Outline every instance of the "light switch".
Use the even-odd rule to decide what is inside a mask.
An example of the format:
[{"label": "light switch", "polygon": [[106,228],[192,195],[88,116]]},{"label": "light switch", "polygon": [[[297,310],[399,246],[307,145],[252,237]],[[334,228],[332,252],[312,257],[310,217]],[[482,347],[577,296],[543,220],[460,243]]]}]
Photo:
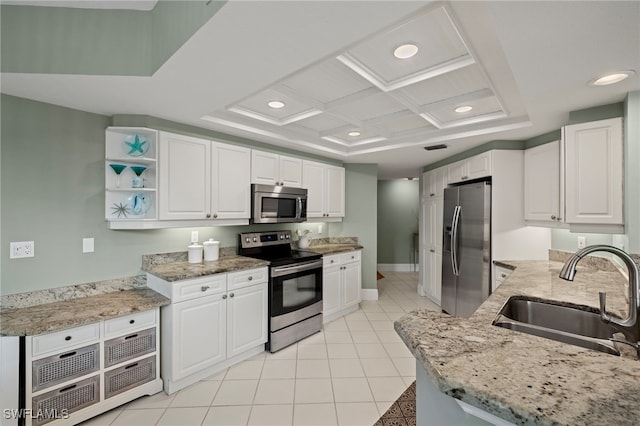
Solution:
[{"label": "light switch", "polygon": [[83,248],[83,253],[89,253],[94,252],[94,238],[83,238],[82,242]]},{"label": "light switch", "polygon": [[578,249],[581,249],[585,247],[586,245],[586,237],[582,236],[579,236],[578,239]]}]

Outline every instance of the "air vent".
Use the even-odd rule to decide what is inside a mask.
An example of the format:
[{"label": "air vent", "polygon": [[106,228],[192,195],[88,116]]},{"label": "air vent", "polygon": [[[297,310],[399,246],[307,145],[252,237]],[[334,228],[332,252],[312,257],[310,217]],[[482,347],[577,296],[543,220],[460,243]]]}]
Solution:
[{"label": "air vent", "polygon": [[423,148],[428,151],[444,149],[447,148],[447,145],[443,144],[439,144],[437,145],[427,146]]}]

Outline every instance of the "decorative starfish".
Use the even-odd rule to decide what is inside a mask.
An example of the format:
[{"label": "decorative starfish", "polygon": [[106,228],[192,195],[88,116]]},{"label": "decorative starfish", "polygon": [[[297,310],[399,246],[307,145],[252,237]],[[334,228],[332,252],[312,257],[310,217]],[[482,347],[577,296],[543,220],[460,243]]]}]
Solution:
[{"label": "decorative starfish", "polygon": [[149,141],[145,140],[140,140],[139,136],[135,134],[134,142],[131,142],[125,141],[125,144],[129,146],[130,150],[127,155],[132,155],[138,151],[141,155],[144,154],[144,146]]},{"label": "decorative starfish", "polygon": [[122,217],[123,215],[126,219],[127,218],[127,214],[129,210],[128,206],[121,203],[114,203],[112,207],[112,212],[115,216],[116,213],[118,218]]}]

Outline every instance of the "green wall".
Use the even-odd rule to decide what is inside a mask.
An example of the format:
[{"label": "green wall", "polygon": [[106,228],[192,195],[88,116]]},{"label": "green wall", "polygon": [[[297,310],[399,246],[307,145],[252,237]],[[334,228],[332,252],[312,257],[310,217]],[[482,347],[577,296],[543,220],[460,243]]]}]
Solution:
[{"label": "green wall", "polygon": [[377,243],[378,249],[377,263],[382,264],[410,264],[414,262],[413,245],[413,233],[418,233],[419,207],[419,180],[390,180],[388,181],[379,181],[377,186],[378,202],[377,208],[378,212],[378,221],[377,225],[378,233]]},{"label": "green wall", "polygon": [[[104,130],[111,123],[108,117],[2,94],[0,99],[1,115],[0,218],[0,294],[10,294],[141,274],[141,255],[174,251],[186,251],[192,230],[198,230],[201,241],[210,238],[220,240],[222,246],[237,246],[237,233],[271,229],[311,229],[314,238],[318,236],[318,224],[308,223],[297,225],[290,224],[192,228],[134,231],[109,230],[104,219]],[[364,271],[365,282],[375,288],[375,215],[366,217],[364,223],[369,226],[361,226],[357,215],[375,211],[376,166],[362,169],[356,166],[346,172],[347,194],[370,190],[368,197],[359,193],[354,199],[347,197],[347,218],[344,224],[323,224],[323,236],[338,235],[362,237],[367,250],[363,262],[372,272]],[[35,257],[9,260],[9,241],[35,241]],[[82,253],[82,238],[95,237],[95,253]],[[374,236],[360,235],[372,230]]]},{"label": "green wall", "polygon": [[638,187],[640,180],[640,91],[636,91],[628,94],[625,104],[624,110],[625,122],[624,132],[625,142],[625,185],[624,190],[625,204],[625,236],[623,243],[628,250],[633,253],[640,253],[640,191]]},{"label": "green wall", "polygon": [[364,247],[362,258],[362,289],[377,289],[376,272],[377,246],[377,224],[378,220],[376,191],[377,183],[377,164],[345,164],[346,188],[346,216],[343,222],[329,224],[330,236],[358,236],[360,244]]}]

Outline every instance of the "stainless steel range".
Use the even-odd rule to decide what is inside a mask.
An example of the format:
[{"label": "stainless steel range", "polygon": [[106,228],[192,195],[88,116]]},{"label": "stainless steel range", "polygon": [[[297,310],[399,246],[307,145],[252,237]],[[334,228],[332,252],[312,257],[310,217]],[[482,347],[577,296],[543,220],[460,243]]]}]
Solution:
[{"label": "stainless steel range", "polygon": [[269,298],[269,340],[265,348],[271,352],[275,352],[321,330],[322,326],[322,254],[291,249],[291,231],[271,231],[273,232],[240,233],[239,255],[270,261]]}]

